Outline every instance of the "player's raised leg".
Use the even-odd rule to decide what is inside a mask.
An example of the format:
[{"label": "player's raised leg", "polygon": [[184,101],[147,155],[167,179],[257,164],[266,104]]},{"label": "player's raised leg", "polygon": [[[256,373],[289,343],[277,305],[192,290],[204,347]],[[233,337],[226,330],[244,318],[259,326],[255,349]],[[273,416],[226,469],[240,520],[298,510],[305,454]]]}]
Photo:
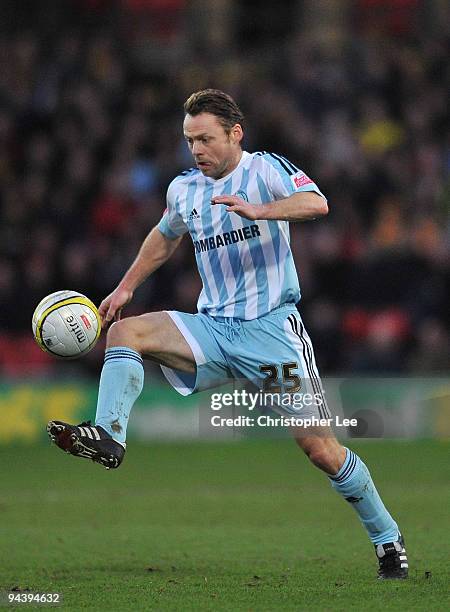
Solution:
[{"label": "player's raised leg", "polygon": [[88,422],[75,426],[58,421],[50,421],[47,427],[50,437],[60,448],[74,455],[91,459],[109,468],[115,468],[119,466],[124,456],[127,424],[130,413],[134,403],[142,391],[144,379],[143,356],[167,366],[189,374],[195,374],[196,369],[195,358],[188,344],[168,314],[164,312],[156,312],[134,317],[126,318],[113,324],[108,331],[104,365],[101,373],[95,426]]},{"label": "player's raised leg", "polygon": [[131,408],[142,390],[144,375],[142,360],[143,356],[156,362],[190,374],[195,373],[195,359],[188,344],[168,314],[164,312],[155,312],[125,319],[114,323],[108,331],[105,359],[100,381],[96,420],[96,424],[100,425],[117,441],[125,443],[127,423]]}]

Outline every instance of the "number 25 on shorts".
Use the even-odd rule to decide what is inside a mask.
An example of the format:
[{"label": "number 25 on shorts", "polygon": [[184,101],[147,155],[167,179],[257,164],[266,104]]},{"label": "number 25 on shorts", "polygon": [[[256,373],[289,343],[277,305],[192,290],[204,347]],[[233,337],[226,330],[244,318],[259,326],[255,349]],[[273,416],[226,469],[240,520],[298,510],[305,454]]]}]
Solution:
[{"label": "number 25 on shorts", "polygon": [[301,379],[298,374],[294,373],[294,370],[298,369],[298,364],[295,362],[290,362],[279,365],[269,364],[259,366],[260,372],[267,374],[263,381],[262,391],[266,393],[279,393],[283,392],[290,393],[297,393],[301,388]]}]

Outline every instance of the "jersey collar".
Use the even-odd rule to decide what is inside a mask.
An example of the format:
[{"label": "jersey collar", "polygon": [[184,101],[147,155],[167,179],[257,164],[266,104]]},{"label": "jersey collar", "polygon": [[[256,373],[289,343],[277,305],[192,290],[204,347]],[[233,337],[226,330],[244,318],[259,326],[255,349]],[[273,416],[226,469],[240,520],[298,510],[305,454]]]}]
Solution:
[{"label": "jersey collar", "polygon": [[237,166],[228,174],[224,176],[219,179],[214,179],[203,175],[203,177],[207,182],[212,184],[217,185],[221,184],[222,182],[226,182],[242,165],[246,159],[250,156],[250,153],[243,150],[240,160]]}]

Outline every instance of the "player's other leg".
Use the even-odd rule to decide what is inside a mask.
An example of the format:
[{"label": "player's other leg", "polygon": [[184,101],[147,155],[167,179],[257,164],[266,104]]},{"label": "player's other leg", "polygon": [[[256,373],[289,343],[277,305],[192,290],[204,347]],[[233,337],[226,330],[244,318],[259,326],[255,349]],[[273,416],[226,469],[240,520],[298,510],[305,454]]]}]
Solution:
[{"label": "player's other leg", "polygon": [[[326,473],[330,480],[332,486],[356,511],[375,548],[379,563],[379,578],[407,578],[408,566],[402,538],[396,523],[384,505],[376,488],[367,467],[356,453],[342,446],[337,440],[329,427],[320,427],[315,429],[299,429],[295,431],[296,441],[308,456],[312,463]],[[296,361],[301,363],[304,374],[304,385],[313,392],[319,403],[310,407],[310,414],[304,415],[319,418],[331,418],[323,391],[311,341],[299,314],[294,313],[289,315],[284,327],[286,336],[297,350]]]},{"label": "player's other leg", "polygon": [[164,312],[156,312],[134,317],[127,318],[113,324],[108,331],[104,365],[101,373],[95,425],[90,422],[72,425],[59,421],[50,421],[46,427],[51,439],[63,450],[76,456],[92,459],[108,468],[115,468],[119,466],[124,456],[127,424],[131,410],[143,387],[144,378],[143,357],[188,374],[195,374],[196,368],[195,359],[190,347],[168,314]]},{"label": "player's other leg", "polygon": [[[294,306],[286,305],[260,318],[244,323],[245,333],[245,342],[234,342],[229,350],[233,358],[234,367],[240,371],[244,377],[257,380],[261,378],[261,372],[268,369],[265,364],[276,364],[279,355],[277,386],[281,390],[284,379],[295,385],[301,383],[295,392],[300,402],[278,406],[277,411],[289,417],[295,416],[304,419],[312,418],[332,422],[316,364],[312,344],[298,312]],[[333,487],[356,511],[375,547],[380,565],[379,578],[407,577],[407,561],[397,524],[386,509],[377,491],[367,467],[355,453],[340,444],[329,427],[307,428],[300,427],[294,430],[296,441],[312,462],[328,476]],[[290,375],[298,375],[299,381]]]},{"label": "player's other leg", "polygon": [[339,443],[330,428],[317,428],[306,430],[298,428],[293,431],[296,441],[314,465],[326,473],[330,480],[333,488],[354,508],[374,545],[379,564],[378,577],[381,579],[406,578],[408,574],[408,564],[403,540],[396,523],[384,505],[376,488],[367,467],[356,453],[344,447]]}]

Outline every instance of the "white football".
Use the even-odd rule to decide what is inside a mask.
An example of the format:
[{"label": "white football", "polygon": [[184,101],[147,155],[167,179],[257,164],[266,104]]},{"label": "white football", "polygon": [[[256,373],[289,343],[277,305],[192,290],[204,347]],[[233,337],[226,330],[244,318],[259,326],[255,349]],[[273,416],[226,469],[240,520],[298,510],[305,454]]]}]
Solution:
[{"label": "white football", "polygon": [[97,309],[93,302],[80,293],[69,290],[55,292],[45,297],[37,306],[32,317],[32,328],[34,337],[39,346],[45,351],[55,356],[66,359],[75,359],[89,352],[95,345],[100,335],[101,329],[101,320]]}]

